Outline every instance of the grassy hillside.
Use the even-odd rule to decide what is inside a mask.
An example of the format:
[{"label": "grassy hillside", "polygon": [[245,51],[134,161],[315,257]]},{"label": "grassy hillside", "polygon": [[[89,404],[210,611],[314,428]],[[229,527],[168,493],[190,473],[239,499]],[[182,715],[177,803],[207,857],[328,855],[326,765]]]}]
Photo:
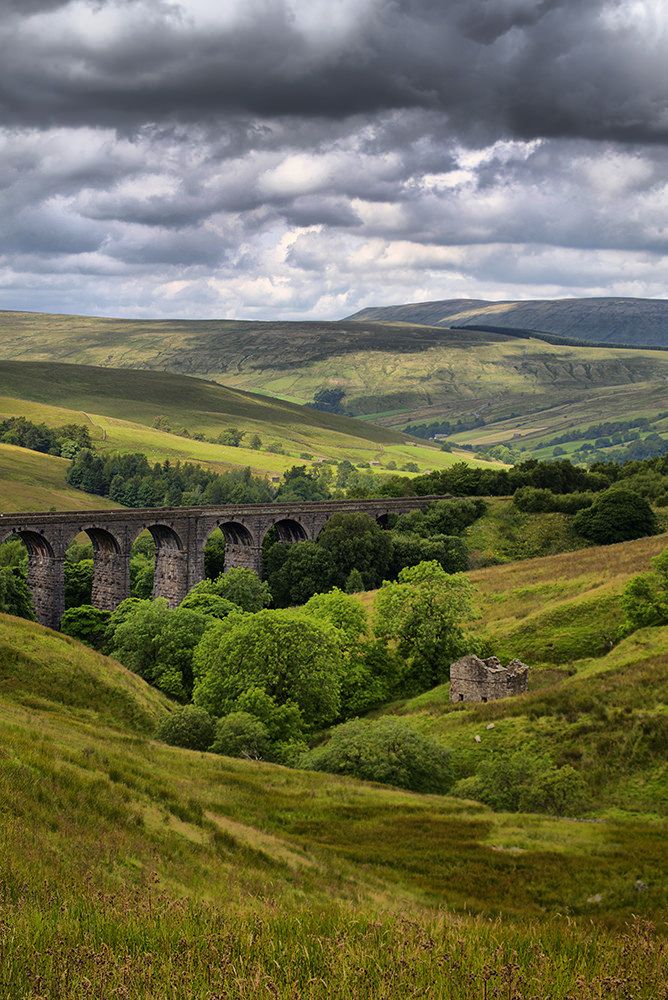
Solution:
[{"label": "grassy hillside", "polygon": [[[587,825],[544,817],[496,814],[469,801],[409,794],[328,776],[169,748],[149,739],[154,722],[170,709],[166,701],[114,662],[31,623],[0,617],[0,980],[7,1000],[31,997],[244,998],[266,995],[282,998],[498,997],[594,1000],[603,997],[657,998],[662,987],[665,957],[651,924],[660,914],[661,826],[621,815]],[[640,894],[634,887],[639,876],[649,887]]]},{"label": "grassy hillside", "polygon": [[465,299],[424,302],[365,309],[348,318],[359,321],[388,323],[392,322],[415,323],[431,325],[475,327],[476,323],[491,326],[541,332],[591,343],[608,343],[612,345],[626,345],[668,347],[668,300],[602,297],[598,298],[491,302]]},{"label": "grassy hillside", "polygon": [[[152,460],[192,460],[216,470],[249,467],[258,474],[280,474],[305,455],[380,464],[379,470],[393,460],[399,468],[408,462],[415,462],[421,470],[445,467],[467,456],[463,453],[447,454],[388,429],[274,399],[230,389],[211,382],[163,372],[132,371],[48,363],[0,362],[0,417],[23,416],[53,427],[72,422],[87,424],[97,448],[103,451],[142,451]],[[186,429],[191,435],[199,434],[213,440],[230,425],[240,428],[247,434],[239,448],[189,438],[152,426],[159,417],[172,430]],[[261,449],[245,447],[255,433],[262,439]],[[267,449],[277,441],[286,453],[276,455]]]},{"label": "grassy hillside", "polygon": [[104,498],[85,494],[66,485],[65,474],[70,463],[64,459],[38,453],[10,445],[0,444],[0,513],[42,510],[79,510],[109,508],[118,506]]},{"label": "grassy hillside", "polygon": [[454,750],[460,779],[471,779],[486,761],[523,753],[528,764],[534,755],[548,755],[557,766],[574,765],[584,777],[590,807],[601,815],[614,809],[630,813],[668,816],[668,770],[665,759],[668,694],[668,627],[644,629],[619,642],[619,627],[625,616],[619,598],[629,578],[649,568],[649,560],[668,545],[667,534],[627,543],[595,548],[471,572],[470,577],[479,588],[481,619],[475,630],[504,664],[517,657],[531,666],[529,695],[480,705],[450,704],[448,683],[393,708]]},{"label": "grassy hillside", "polygon": [[507,419],[513,435],[513,421],[522,422],[521,434],[537,420],[539,426],[557,434],[565,423],[654,414],[664,408],[668,353],[610,348],[570,347],[497,334],[400,323],[346,321],[339,323],[260,323],[228,321],[138,321],[25,313],[0,313],[0,357],[8,359],[54,361],[119,368],[150,369],[196,375],[238,388],[298,403],[310,402],[319,388],[341,388],[345,394],[341,404],[345,412],[390,427],[401,428],[412,422],[482,417],[488,426]]}]

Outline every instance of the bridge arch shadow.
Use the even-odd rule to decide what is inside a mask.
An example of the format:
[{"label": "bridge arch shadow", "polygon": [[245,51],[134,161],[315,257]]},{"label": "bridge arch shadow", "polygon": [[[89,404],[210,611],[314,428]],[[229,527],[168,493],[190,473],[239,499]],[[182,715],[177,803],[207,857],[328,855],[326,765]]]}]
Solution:
[{"label": "bridge arch shadow", "polygon": [[294,543],[309,540],[309,536],[303,525],[297,520],[293,518],[285,517],[273,523],[272,527],[276,534],[278,540],[282,543]]}]

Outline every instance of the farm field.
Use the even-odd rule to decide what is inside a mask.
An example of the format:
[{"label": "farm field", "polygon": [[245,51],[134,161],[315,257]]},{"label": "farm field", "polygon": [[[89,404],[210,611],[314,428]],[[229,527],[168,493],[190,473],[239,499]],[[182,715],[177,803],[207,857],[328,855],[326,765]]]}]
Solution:
[{"label": "farm field", "polygon": [[[663,901],[659,887],[664,828],[659,820],[617,812],[585,824],[540,815],[497,813],[470,800],[405,793],[352,780],[170,748],[150,739],[156,722],[171,710],[168,701],[118,664],[38,625],[0,616],[0,795],[1,928],[0,977],[6,999],[57,995],[67,983],[67,996],[210,997],[216,995],[330,998],[407,996],[478,997],[492,983],[502,996],[600,999],[612,977],[631,987],[639,1000],[655,1000],[662,986],[665,960],[655,926]],[[639,894],[634,885],[640,876],[648,889]]]},{"label": "farm field", "polygon": [[225,385],[298,403],[309,403],[320,388],[336,388],[345,392],[340,405],[346,413],[398,430],[412,423],[483,418],[485,434],[512,437],[514,433],[558,433],[566,426],[632,415],[652,416],[664,408],[668,353],[654,350],[557,345],[529,338],[399,322],[344,321],[339,323],[271,323],[223,321],[136,321],[26,313],[0,313],[0,357],[7,359],[62,362],[182,373],[214,380]]}]

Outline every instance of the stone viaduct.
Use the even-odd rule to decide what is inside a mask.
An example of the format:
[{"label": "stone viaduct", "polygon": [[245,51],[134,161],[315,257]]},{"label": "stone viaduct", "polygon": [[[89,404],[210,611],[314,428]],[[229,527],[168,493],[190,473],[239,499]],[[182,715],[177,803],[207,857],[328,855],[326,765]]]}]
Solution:
[{"label": "stone viaduct", "polygon": [[386,527],[389,516],[425,508],[442,497],[428,497],[333,501],[329,502],[245,504],[195,508],[140,509],[0,515],[0,542],[18,536],[27,547],[29,559],[29,584],[33,595],[37,618],[43,624],[57,628],[64,609],[64,561],[67,548],[79,533],[86,532],[94,548],[93,602],[98,608],[112,610],[130,593],[129,561],[132,544],[142,531],[149,530],[156,544],[156,562],[153,596],[165,598],[174,607],[204,575],[204,548],[211,533],[219,527],[225,536],[225,568],[244,567],[260,571],[263,539],[271,528],[275,528],[280,541],[287,543],[315,540],[329,518],[336,513],[364,512]]}]

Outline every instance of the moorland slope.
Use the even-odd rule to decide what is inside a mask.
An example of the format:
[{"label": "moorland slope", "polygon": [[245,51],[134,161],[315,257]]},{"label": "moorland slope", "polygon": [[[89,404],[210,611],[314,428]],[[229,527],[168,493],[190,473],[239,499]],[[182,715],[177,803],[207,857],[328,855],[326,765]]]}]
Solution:
[{"label": "moorland slope", "polygon": [[388,427],[402,428],[417,422],[483,420],[489,429],[501,421],[523,421],[523,437],[537,419],[544,434],[562,432],[563,428],[603,419],[655,414],[665,408],[665,388],[668,375],[668,352],[570,346],[496,333],[386,322],[288,323],[221,321],[140,321],[30,313],[0,313],[0,358],[162,371],[200,376],[233,387],[302,404],[312,402],[319,389],[334,389],[340,393],[339,411]]},{"label": "moorland slope", "polygon": [[347,319],[356,321],[388,323],[397,322],[435,326],[476,328],[476,324],[518,331],[534,331],[587,343],[652,347],[668,347],[668,300],[623,297],[601,297],[551,300],[490,301],[466,299],[434,301],[365,308]]}]

